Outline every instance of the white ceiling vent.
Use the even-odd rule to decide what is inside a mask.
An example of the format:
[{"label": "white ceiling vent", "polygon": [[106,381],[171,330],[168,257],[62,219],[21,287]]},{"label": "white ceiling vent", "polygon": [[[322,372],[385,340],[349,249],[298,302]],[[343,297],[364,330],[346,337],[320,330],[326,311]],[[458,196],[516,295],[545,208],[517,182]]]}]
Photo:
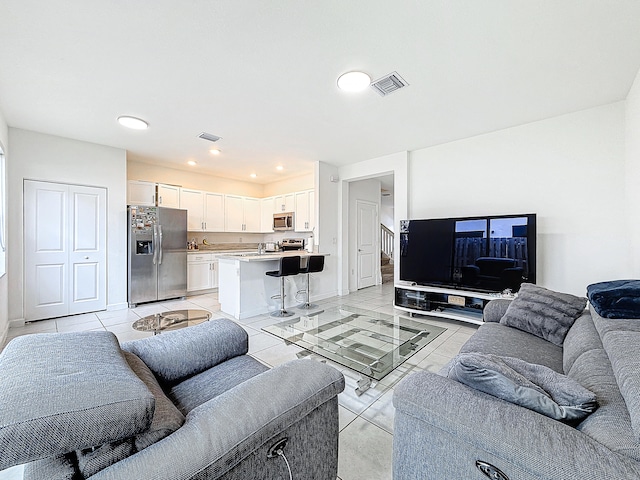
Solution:
[{"label": "white ceiling vent", "polygon": [[371,83],[371,87],[378,93],[382,96],[385,96],[409,85],[397,72],[393,72]]},{"label": "white ceiling vent", "polygon": [[203,132],[198,135],[199,139],[200,138],[211,141],[211,142],[215,142],[221,139],[221,137],[211,134],[204,132]]}]

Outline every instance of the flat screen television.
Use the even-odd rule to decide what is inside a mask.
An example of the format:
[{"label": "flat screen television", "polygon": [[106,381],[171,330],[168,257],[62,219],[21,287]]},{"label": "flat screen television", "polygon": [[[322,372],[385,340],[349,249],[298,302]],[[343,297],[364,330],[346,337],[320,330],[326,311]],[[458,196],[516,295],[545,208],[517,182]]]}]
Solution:
[{"label": "flat screen television", "polygon": [[509,289],[515,293],[523,282],[536,283],[536,214],[514,215],[406,220],[400,221],[400,280],[422,285],[461,289],[480,292],[501,292]]}]

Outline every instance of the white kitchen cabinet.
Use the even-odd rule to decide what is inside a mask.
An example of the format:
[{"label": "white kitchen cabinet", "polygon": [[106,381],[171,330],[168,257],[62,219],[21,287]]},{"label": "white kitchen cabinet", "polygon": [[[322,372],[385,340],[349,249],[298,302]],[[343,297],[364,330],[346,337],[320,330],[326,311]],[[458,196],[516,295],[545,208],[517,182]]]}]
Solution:
[{"label": "white kitchen cabinet", "polygon": [[222,194],[182,188],[180,192],[180,208],[187,210],[187,231],[193,231],[218,232],[224,231],[224,208],[225,196]]},{"label": "white kitchen cabinet", "polygon": [[230,232],[248,232],[259,233],[261,229],[261,222],[260,199],[256,198],[231,195],[225,195],[225,231]]},{"label": "white kitchen cabinet", "polygon": [[182,188],[180,194],[180,208],[187,210],[187,231],[204,231],[204,195],[202,191],[188,189]]},{"label": "white kitchen cabinet", "polygon": [[261,233],[273,233],[273,224],[274,202],[274,197],[261,198]]},{"label": "white kitchen cabinet", "polygon": [[300,232],[313,231],[315,224],[315,194],[314,190],[307,190],[309,191],[295,192],[295,226],[294,230]]},{"label": "white kitchen cabinet", "polygon": [[210,289],[218,287],[218,262],[212,254],[195,254],[189,253],[187,259],[187,292],[191,292]]},{"label": "white kitchen cabinet", "polygon": [[279,195],[274,198],[274,209],[273,213],[289,212],[293,212],[295,209],[295,196],[294,192],[289,194]]},{"label": "white kitchen cabinet", "polygon": [[172,208],[180,208],[180,187],[174,185],[158,184],[157,187],[157,206],[161,207]]},{"label": "white kitchen cabinet", "polygon": [[224,194],[208,192],[204,192],[204,230],[210,232],[223,232],[225,228],[225,217],[224,202],[225,198]]},{"label": "white kitchen cabinet", "polygon": [[151,182],[132,180],[127,183],[127,205],[150,206],[156,206],[156,184]]}]

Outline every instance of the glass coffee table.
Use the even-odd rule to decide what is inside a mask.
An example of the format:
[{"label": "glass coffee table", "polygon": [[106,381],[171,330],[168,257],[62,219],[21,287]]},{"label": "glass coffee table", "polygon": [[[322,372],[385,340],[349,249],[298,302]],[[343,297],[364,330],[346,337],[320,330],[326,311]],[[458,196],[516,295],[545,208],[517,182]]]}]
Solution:
[{"label": "glass coffee table", "polygon": [[310,313],[265,327],[263,330],[303,349],[307,352],[316,354],[361,374],[356,392],[359,396],[371,386],[373,380],[379,381],[446,330],[417,320],[398,315],[390,315],[349,306],[339,306]]},{"label": "glass coffee table", "polygon": [[211,316],[210,312],[205,310],[189,309],[184,310],[178,310],[162,312],[144,317],[134,322],[132,328],[139,331],[152,332],[156,335],[162,331],[179,329],[209,320]]}]

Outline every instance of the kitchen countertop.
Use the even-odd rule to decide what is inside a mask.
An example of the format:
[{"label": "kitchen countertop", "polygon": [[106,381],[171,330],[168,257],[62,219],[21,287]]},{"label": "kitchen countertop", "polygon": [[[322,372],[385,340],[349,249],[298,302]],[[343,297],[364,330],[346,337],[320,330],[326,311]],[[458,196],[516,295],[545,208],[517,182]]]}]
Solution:
[{"label": "kitchen countertop", "polygon": [[307,257],[313,255],[329,256],[329,254],[321,253],[311,253],[305,250],[289,250],[291,251],[273,252],[267,252],[263,254],[259,254],[255,252],[249,253],[229,253],[220,255],[219,259],[230,260],[237,260],[245,262],[250,262],[269,261],[278,260],[283,257],[292,256],[296,256]]}]

